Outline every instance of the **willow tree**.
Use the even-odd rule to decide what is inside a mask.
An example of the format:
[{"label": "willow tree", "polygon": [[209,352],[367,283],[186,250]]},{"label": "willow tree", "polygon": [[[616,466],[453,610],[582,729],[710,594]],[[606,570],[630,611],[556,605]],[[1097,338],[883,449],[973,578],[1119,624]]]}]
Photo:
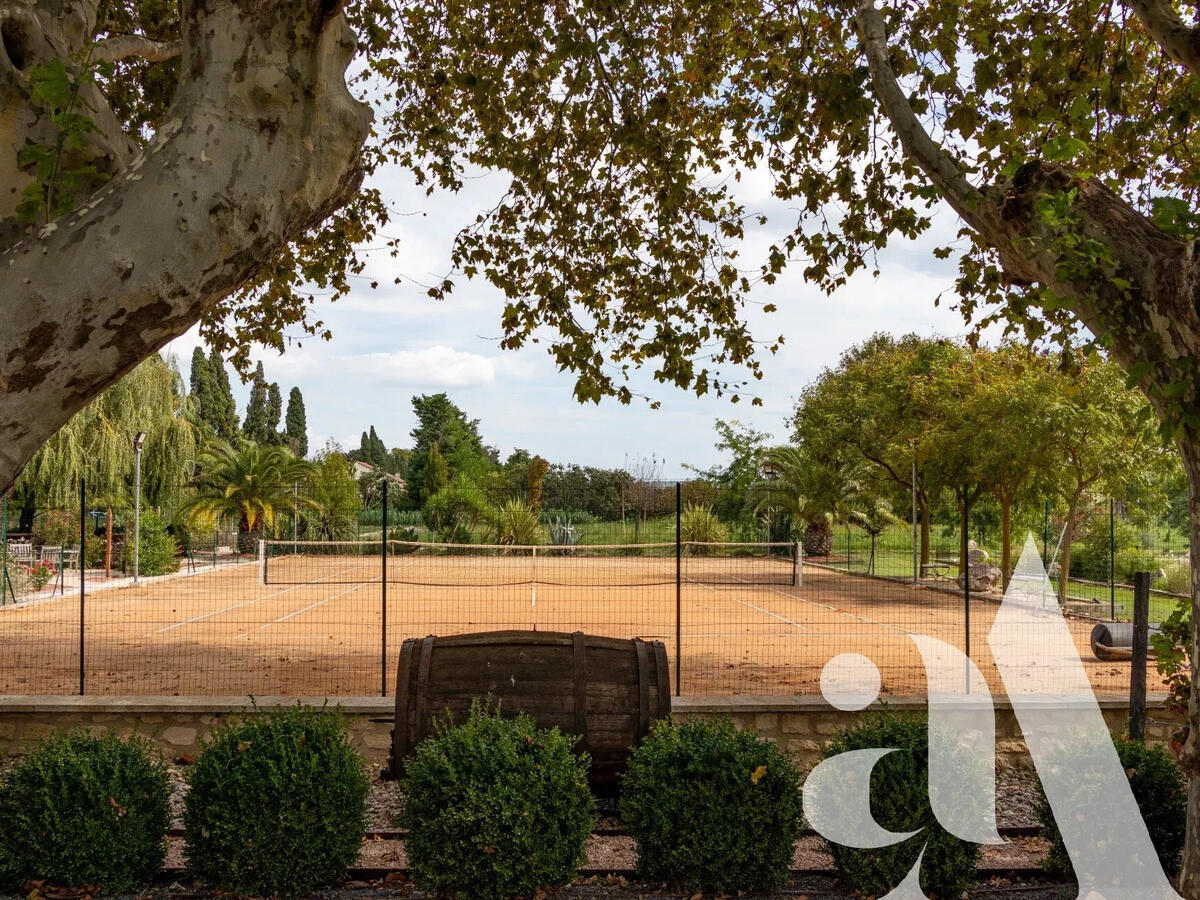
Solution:
[{"label": "willow tree", "polygon": [[156,353],[77,413],[40,448],[17,482],[17,494],[40,506],[78,506],[78,480],[84,476],[89,503],[118,507],[132,503],[135,454],[133,440],[140,431],[146,434],[142,460],[142,499],[152,506],[174,505],[191,476],[196,450],[196,431],[188,412],[180,375],[175,366]]}]

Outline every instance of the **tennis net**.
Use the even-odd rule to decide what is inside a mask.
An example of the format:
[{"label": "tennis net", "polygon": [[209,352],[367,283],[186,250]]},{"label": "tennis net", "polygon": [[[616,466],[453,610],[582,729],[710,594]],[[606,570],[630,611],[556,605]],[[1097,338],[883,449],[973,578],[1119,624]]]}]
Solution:
[{"label": "tennis net", "polygon": [[501,586],[531,584],[612,587],[673,584],[677,581],[713,584],[796,585],[800,577],[799,552],[796,543],[697,542],[596,545],[544,545],[530,546],[396,541],[275,541],[260,542],[260,576],[263,584],[351,584],[377,582],[439,586]]}]

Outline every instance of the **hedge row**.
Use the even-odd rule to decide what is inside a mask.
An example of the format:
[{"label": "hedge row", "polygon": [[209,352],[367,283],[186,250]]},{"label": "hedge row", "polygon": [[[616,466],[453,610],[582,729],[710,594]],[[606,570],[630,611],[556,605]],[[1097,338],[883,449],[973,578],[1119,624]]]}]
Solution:
[{"label": "hedge row", "polygon": [[[421,745],[409,766],[401,824],[408,832],[406,851],[414,883],[437,896],[502,900],[570,882],[581,864],[595,817],[585,754],[573,753],[573,739],[523,716],[510,717],[478,706],[464,725],[443,728]],[[366,821],[368,778],[337,712],[298,707],[230,723],[212,734],[190,772],[184,817],[187,868],[213,887],[239,894],[295,896],[338,881],[357,858]],[[800,772],[773,743],[725,722],[659,723],[634,752],[622,786],[620,810],[636,845],[640,876],[695,892],[771,891],[786,881],[802,820]],[[162,866],[169,815],[169,783],[165,767],[145,741],[71,734],[51,738],[0,781],[0,890],[15,890],[32,881],[74,886],[95,885],[106,894],[131,892],[148,883]],[[843,733],[827,748],[826,755],[877,747],[896,748],[877,763],[872,776],[872,815],[891,832],[921,831],[919,838],[877,851],[831,846],[838,870],[848,885],[864,896],[879,896],[897,887],[921,855],[921,885],[939,897],[961,897],[974,876],[980,849],[942,831],[930,809],[927,793],[927,742],[924,722],[884,715]],[[1174,876],[1183,839],[1186,793],[1180,771],[1164,751],[1120,739],[1116,747],[1165,868]],[[1062,870],[1067,856],[1046,804],[1040,810],[1053,846],[1046,864]]]}]

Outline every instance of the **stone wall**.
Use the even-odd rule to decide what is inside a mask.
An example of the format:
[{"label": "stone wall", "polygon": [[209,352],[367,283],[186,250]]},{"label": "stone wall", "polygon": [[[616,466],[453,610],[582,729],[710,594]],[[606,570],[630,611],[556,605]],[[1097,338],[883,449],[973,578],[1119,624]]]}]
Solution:
[{"label": "stone wall", "polygon": [[[268,697],[255,699],[253,706],[242,697],[67,697],[0,697],[0,754],[20,753],[57,729],[82,729],[97,733],[139,734],[155,742],[168,758],[193,757],[209,732],[231,716],[253,714],[253,710],[297,704],[297,698]],[[815,763],[825,742],[867,713],[847,713],[831,708],[819,696],[781,697],[733,696],[719,697],[675,698],[672,715],[679,720],[731,717],[739,727],[749,728],[774,740],[806,768]],[[394,700],[375,697],[304,699],[307,704],[339,706],[347,718],[355,746],[373,766],[382,766],[387,760]],[[1029,765],[1029,758],[1013,710],[1006,700],[995,699],[998,759],[1002,765]],[[1166,743],[1182,721],[1166,713],[1160,697],[1151,699],[1146,736],[1153,743]],[[1100,704],[1111,731],[1122,731],[1129,713],[1126,700],[1101,698]],[[905,715],[924,712],[924,698],[889,698],[886,708]]]}]

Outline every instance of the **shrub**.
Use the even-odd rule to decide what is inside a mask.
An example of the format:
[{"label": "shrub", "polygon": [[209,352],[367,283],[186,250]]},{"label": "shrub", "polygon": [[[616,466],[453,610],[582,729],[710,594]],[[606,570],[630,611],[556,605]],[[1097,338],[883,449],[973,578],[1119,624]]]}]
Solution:
[{"label": "shrub", "polygon": [[531,895],[539,888],[567,884],[584,859],[585,842],[594,821],[593,802],[587,786],[587,759],[572,754],[573,739],[555,729],[539,730],[530,716],[504,717],[476,705],[464,725],[444,729],[421,744],[408,767],[402,825],[410,832],[405,846],[415,884],[431,893],[485,900]]},{"label": "shrub", "polygon": [[[38,546],[58,546],[69,549],[80,545],[80,518],[78,510],[49,510],[35,519],[32,532],[32,542]],[[84,530],[85,565],[92,566],[102,563],[104,551],[104,537],[95,535],[90,518]],[[56,553],[51,559],[56,571],[60,561]]]},{"label": "shrub", "polygon": [[1159,555],[1151,551],[1143,549],[1131,549],[1118,552],[1115,560],[1117,581],[1127,584],[1132,583],[1134,574],[1138,571],[1147,571],[1153,573],[1162,566],[1162,560]]},{"label": "shrub", "polygon": [[1180,562],[1166,565],[1163,570],[1165,575],[1155,583],[1154,587],[1173,594],[1190,595],[1191,591],[1191,566],[1186,563]]},{"label": "shrub", "polygon": [[228,891],[264,895],[297,895],[338,880],[357,858],[366,821],[367,780],[360,757],[351,746],[341,716],[332,711],[297,707],[259,715],[221,728],[210,737],[190,773],[185,813],[186,858],[189,870],[203,880]]},{"label": "shrub", "polygon": [[137,739],[125,741],[114,736],[94,737],[83,734],[60,734],[49,739],[7,774],[0,789],[0,887],[14,889],[33,879],[66,886],[99,885],[106,894],[128,893],[148,883],[162,866],[166,848],[165,837],[169,822],[169,785],[165,766],[152,752],[150,745]]},{"label": "shrub", "polygon": [[[138,566],[140,576],[156,576],[178,571],[180,563],[179,556],[179,548],[173,536],[168,532],[165,520],[153,511],[147,510],[140,515],[138,546],[139,550]],[[132,521],[130,527],[130,540],[124,543],[125,568],[132,574],[134,561],[134,546]]]},{"label": "shrub", "polygon": [[708,543],[725,541],[727,533],[725,527],[720,521],[709,506],[689,505],[681,512],[680,527],[681,540],[691,542]]},{"label": "shrub", "polygon": [[824,751],[825,758],[847,751],[876,748],[894,748],[900,752],[889,753],[876,763],[871,780],[871,813],[883,828],[896,832],[921,831],[911,839],[888,847],[866,850],[831,844],[830,849],[840,875],[857,891],[870,896],[881,896],[896,887],[912,868],[924,846],[920,881],[925,891],[944,898],[961,897],[972,880],[981,849],[944,831],[934,816],[928,798],[928,748],[926,723],[919,719],[902,719],[892,715],[880,715],[842,733]]},{"label": "shrub", "polygon": [[737,730],[729,720],[714,722],[657,723],[650,736],[635,750],[622,784],[621,813],[637,845],[639,873],[648,880],[671,882],[689,891],[766,891],[779,887],[787,877],[800,827],[801,808],[798,771],[776,745],[750,732]]},{"label": "shrub", "polygon": [[1072,547],[1071,571],[1073,576],[1106,582],[1110,573],[1110,538],[1115,540],[1115,545],[1118,555],[1131,551],[1138,551],[1140,537],[1137,529],[1129,522],[1117,520],[1111,537],[1108,518],[1106,514],[1095,519],[1081,542]]},{"label": "shrub", "polygon": [[[1172,757],[1162,747],[1148,747],[1144,743],[1121,736],[1114,739],[1117,754],[1129,780],[1132,792],[1164,871],[1171,879],[1178,873],[1185,835],[1187,811],[1187,785],[1182,772]],[[1036,811],[1051,845],[1042,865],[1049,872],[1056,875],[1073,876],[1073,870],[1064,842],[1044,793],[1040,793]]]},{"label": "shrub", "polygon": [[541,525],[537,511],[521,500],[509,500],[500,507],[495,516],[493,524],[493,537],[496,543],[510,545],[535,545],[543,543]]}]

